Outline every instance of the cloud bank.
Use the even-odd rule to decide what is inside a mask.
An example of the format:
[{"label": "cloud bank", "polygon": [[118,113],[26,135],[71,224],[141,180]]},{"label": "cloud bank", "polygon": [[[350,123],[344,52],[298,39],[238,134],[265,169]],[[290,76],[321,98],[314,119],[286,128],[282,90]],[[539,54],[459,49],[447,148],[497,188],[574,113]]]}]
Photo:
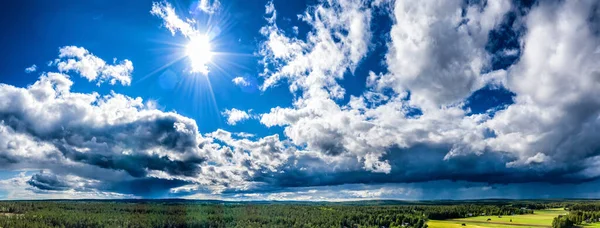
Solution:
[{"label": "cloud bank", "polygon": [[[218,130],[201,134],[195,120],[176,113],[157,110],[142,99],[113,92],[108,94],[74,92],[69,73],[76,73],[90,81],[130,85],[133,67],[129,59],[110,65],[82,47],[63,46],[55,63],[58,72],[44,72],[34,84],[23,88],[0,83],[0,167],[10,170],[44,170],[36,173],[24,173],[3,182],[16,183],[8,187],[13,198],[25,197],[34,192],[53,197],[63,194],[85,197],[164,197],[251,199],[294,199],[299,200],[395,198],[407,199],[484,196],[534,196],[530,189],[535,185],[547,187],[547,196],[564,196],[559,190],[578,188],[577,196],[588,197],[600,174],[600,144],[597,138],[600,127],[600,56],[596,51],[600,42],[600,7],[596,1],[543,1],[528,5],[510,1],[465,2],[457,0],[419,2],[400,0],[378,4],[351,0],[337,1],[329,0],[311,6],[298,18],[310,28],[305,37],[287,33],[278,23],[277,6],[269,2],[265,8],[265,26],[259,31],[263,38],[258,48],[262,66],[260,89],[264,91],[276,86],[287,86],[294,95],[293,105],[273,108],[256,116],[265,127],[282,128],[284,133],[262,136]],[[382,57],[383,71],[363,74],[365,89],[359,94],[346,91],[343,81],[357,72],[376,44],[372,30],[376,12],[386,12],[392,21]],[[179,32],[188,37],[195,33],[192,22],[180,20],[169,3],[154,3],[151,13],[164,19],[164,26],[174,34]],[[506,93],[510,100],[474,113],[471,101],[475,94],[493,91]],[[230,126],[255,115],[236,109],[223,111]],[[502,39],[496,34],[513,34],[514,46],[492,50]],[[244,78],[234,78],[234,84],[244,85]]]}]

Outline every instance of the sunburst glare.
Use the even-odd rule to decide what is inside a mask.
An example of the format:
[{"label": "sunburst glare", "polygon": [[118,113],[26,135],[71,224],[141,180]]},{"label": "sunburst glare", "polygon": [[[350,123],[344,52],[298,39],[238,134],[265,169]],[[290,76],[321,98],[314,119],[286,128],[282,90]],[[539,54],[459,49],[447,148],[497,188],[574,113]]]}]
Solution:
[{"label": "sunburst glare", "polygon": [[189,59],[191,67],[193,72],[200,72],[205,74],[209,72],[208,71],[207,63],[209,63],[211,59],[213,54],[211,50],[210,38],[206,35],[197,35],[192,37],[191,37],[185,49],[185,54]]}]

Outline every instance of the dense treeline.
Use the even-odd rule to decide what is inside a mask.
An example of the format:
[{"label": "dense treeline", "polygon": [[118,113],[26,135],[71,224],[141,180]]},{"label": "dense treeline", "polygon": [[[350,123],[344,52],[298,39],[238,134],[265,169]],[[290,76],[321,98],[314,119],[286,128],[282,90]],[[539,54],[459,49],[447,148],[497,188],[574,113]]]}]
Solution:
[{"label": "dense treeline", "polygon": [[527,205],[517,203],[479,204],[427,205],[357,205],[323,204],[236,204],[175,202],[163,201],[24,201],[8,202],[0,202],[0,227],[325,227],[426,227],[427,219],[446,219],[467,217],[481,215],[501,215],[533,213],[529,208],[547,208],[551,205],[542,203]]},{"label": "dense treeline", "polygon": [[600,211],[600,203],[578,203],[567,206],[568,211],[569,210],[576,211]]},{"label": "dense treeline", "polygon": [[99,202],[23,202],[21,203],[0,203],[0,208],[12,215],[0,216],[0,227],[382,227],[426,227],[426,218],[423,213],[410,206],[354,206],[292,205],[253,205],[249,204],[237,205],[169,203],[133,203]]},{"label": "dense treeline", "polygon": [[533,213],[533,210],[525,209],[508,205],[500,205],[502,206],[494,205],[456,205],[452,206],[431,206],[425,211],[428,218],[433,219],[439,220],[455,218],[461,218],[473,216],[484,215],[501,215],[520,214],[524,214]]},{"label": "dense treeline", "polygon": [[563,216],[559,216],[554,219],[552,224],[554,228],[563,228],[574,227],[581,224],[586,223],[591,223],[600,222],[600,203],[596,202],[587,202],[585,203],[573,203],[566,205],[566,210],[570,211],[568,214]]},{"label": "dense treeline", "polygon": [[570,205],[574,204],[574,202],[564,201],[566,202],[517,202],[512,204],[512,206],[521,208],[525,208],[535,210],[540,210],[554,208],[564,208],[569,206]]}]

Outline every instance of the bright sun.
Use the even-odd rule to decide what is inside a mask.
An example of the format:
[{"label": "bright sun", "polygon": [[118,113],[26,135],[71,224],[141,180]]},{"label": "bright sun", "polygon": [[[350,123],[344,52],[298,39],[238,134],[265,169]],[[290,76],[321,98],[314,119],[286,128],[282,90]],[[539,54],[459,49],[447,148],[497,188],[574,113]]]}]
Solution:
[{"label": "bright sun", "polygon": [[194,72],[200,72],[207,73],[208,71],[206,64],[210,62],[212,55],[211,49],[210,40],[206,35],[197,35],[199,36],[192,37],[186,47],[186,54],[190,60],[193,73]]}]

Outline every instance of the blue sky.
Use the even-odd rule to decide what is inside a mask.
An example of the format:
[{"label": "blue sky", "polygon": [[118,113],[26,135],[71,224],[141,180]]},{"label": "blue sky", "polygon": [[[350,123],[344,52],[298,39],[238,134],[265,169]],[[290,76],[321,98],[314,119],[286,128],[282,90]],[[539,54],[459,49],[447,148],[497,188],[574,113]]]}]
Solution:
[{"label": "blue sky", "polygon": [[[173,2],[173,6],[184,16],[199,20],[198,29],[204,29],[209,22],[215,39],[215,51],[231,53],[223,61],[219,61],[221,70],[212,70],[210,80],[219,90],[210,93],[203,77],[197,88],[193,87],[181,92],[184,86],[174,82],[183,78],[187,67],[186,60],[182,59],[171,65],[184,51],[187,39],[179,35],[172,36],[170,32],[161,26],[162,20],[150,13],[153,1],[141,1],[126,3],[120,7],[114,7],[114,1],[97,1],[82,3],[66,1],[60,3],[39,2],[35,4],[25,3],[12,3],[15,10],[3,15],[3,20],[13,21],[7,29],[3,49],[10,53],[18,53],[24,57],[9,59],[2,68],[11,70],[1,79],[5,83],[18,86],[26,86],[36,81],[40,74],[23,74],[23,69],[34,64],[38,67],[38,72],[51,71],[55,67],[48,67],[47,63],[57,57],[59,47],[72,46],[84,47],[97,56],[109,61],[113,58],[130,60],[134,63],[135,73],[139,77],[132,77],[132,86],[97,86],[93,83],[87,83],[85,78],[71,78],[77,85],[72,91],[83,92],[96,91],[103,94],[113,91],[133,97],[141,97],[147,100],[157,100],[162,109],[169,111],[174,110],[184,115],[198,119],[207,119],[199,124],[201,132],[208,132],[229,126],[219,117],[222,109],[234,107],[245,110],[252,109],[263,112],[269,111],[271,105],[290,106],[292,97],[285,87],[261,94],[259,90],[242,91],[231,82],[234,77],[246,75],[256,77],[259,70],[258,57],[253,54],[258,51],[259,31],[265,21],[263,15],[265,2],[252,4],[250,9],[247,5],[233,2],[226,6],[233,12],[217,16],[207,15],[200,10],[190,13],[197,4],[192,1]],[[244,127],[236,130],[253,129],[260,125]],[[176,76],[169,77],[170,72],[174,72]],[[34,49],[36,54],[30,54]]]},{"label": "blue sky", "polygon": [[195,199],[276,200],[435,199],[596,197],[600,144],[597,139],[600,122],[599,54],[600,8],[595,1],[521,1],[513,0],[461,1],[344,0],[260,1],[195,0],[191,1],[106,1],[10,2],[0,18],[4,25],[0,45],[3,50],[0,79],[0,197],[4,199],[61,198],[154,198],[177,197]]}]

